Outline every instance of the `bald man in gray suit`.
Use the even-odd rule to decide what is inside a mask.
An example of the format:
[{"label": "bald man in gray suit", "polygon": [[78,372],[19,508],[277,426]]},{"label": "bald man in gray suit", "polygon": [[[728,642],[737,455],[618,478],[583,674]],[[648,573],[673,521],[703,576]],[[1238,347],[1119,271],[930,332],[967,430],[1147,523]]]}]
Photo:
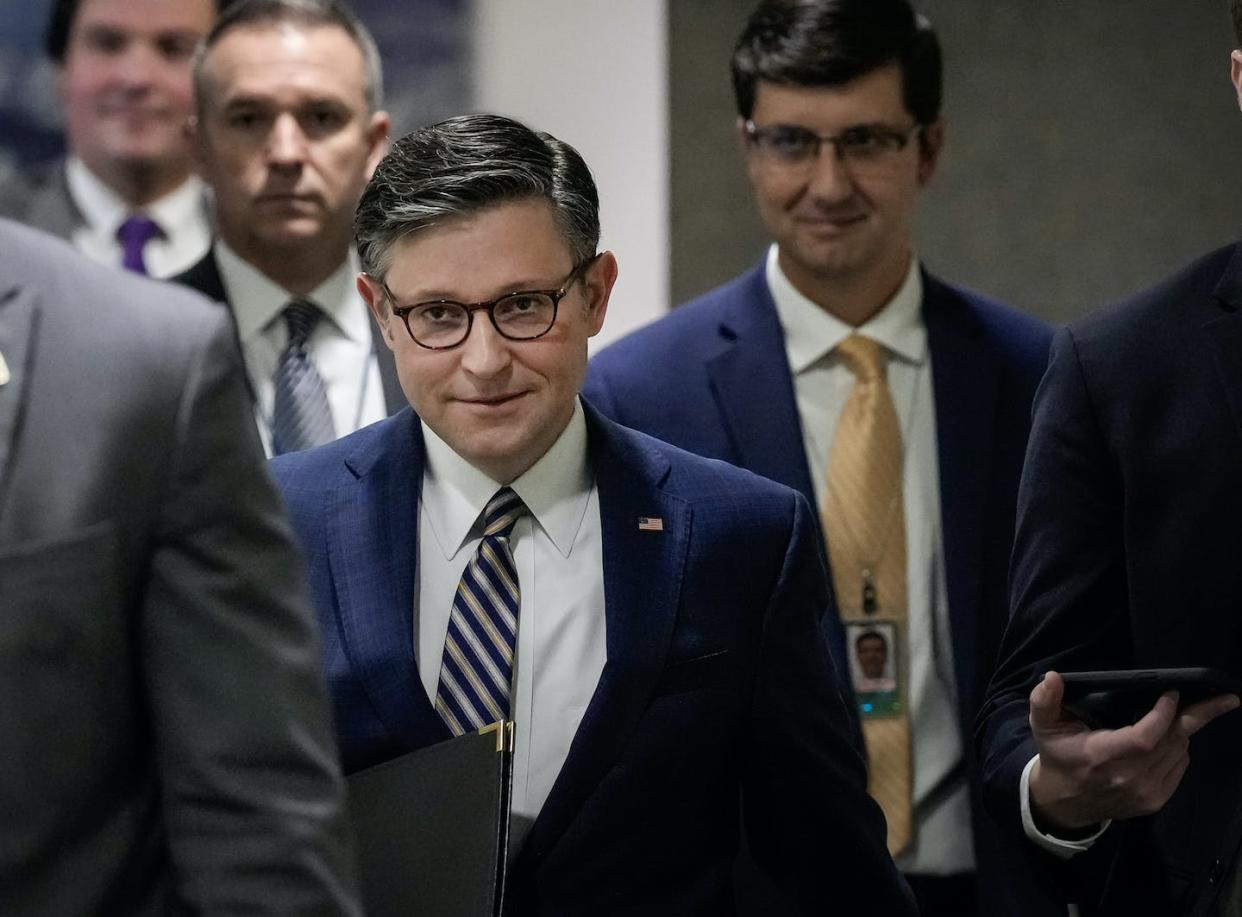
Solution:
[{"label": "bald man in gray suit", "polygon": [[90,914],[357,914],[339,774],[302,573],[277,497],[267,477],[228,317],[196,294],[94,265],[60,241],[0,219],[0,913],[65,917]]}]

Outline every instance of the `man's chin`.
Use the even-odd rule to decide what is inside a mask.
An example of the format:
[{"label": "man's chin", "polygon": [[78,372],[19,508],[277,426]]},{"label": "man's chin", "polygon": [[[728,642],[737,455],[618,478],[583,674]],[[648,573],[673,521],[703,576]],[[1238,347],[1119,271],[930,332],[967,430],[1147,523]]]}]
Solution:
[{"label": "man's chin", "polygon": [[128,138],[125,142],[112,144],[107,154],[116,167],[130,173],[139,174],[146,172],[165,171],[173,164],[183,164],[188,175],[190,168],[190,159],[188,151],[181,144],[171,143],[161,138],[150,139],[144,138]]},{"label": "man's chin", "polygon": [[306,245],[322,237],[323,231],[322,223],[318,220],[306,218],[299,218],[275,223],[256,224],[254,234],[262,240],[263,244],[271,250],[292,252],[305,249]]}]

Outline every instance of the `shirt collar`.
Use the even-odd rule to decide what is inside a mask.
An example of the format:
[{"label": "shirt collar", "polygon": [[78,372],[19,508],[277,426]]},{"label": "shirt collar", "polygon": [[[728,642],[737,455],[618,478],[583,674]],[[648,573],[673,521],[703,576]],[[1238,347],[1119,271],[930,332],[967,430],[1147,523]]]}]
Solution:
[{"label": "shirt collar", "polygon": [[[66,161],[66,179],[70,194],[86,222],[98,233],[112,237],[132,211],[126,202],[92,172],[79,157],[71,156]],[[184,182],[171,192],[159,198],[141,210],[158,224],[166,236],[171,236],[200,218],[206,192],[204,183],[196,176],[189,176]]]},{"label": "shirt collar", "polygon": [[236,318],[239,337],[244,345],[264,332],[293,298],[304,298],[313,301],[345,336],[359,343],[370,343],[370,315],[357,293],[354,281],[359,269],[356,254],[350,249],[338,268],[306,297],[298,297],[284,289],[239,255],[222,239],[216,238],[214,251],[224,287]]},{"label": "shirt collar", "polygon": [[905,278],[895,295],[873,316],[858,329],[848,325],[812,301],[795,288],[779,266],[777,245],[773,244],[768,253],[765,274],[785,337],[787,354],[791,369],[796,374],[803,372],[832,352],[845,337],[855,333],[874,339],[900,360],[920,365],[927,356],[926,328],[921,318],[922,278],[917,256],[911,256]]},{"label": "shirt collar", "polygon": [[[574,412],[565,430],[545,454],[529,469],[509,485],[523,501],[533,519],[563,556],[569,556],[586,513],[593,482],[589,459],[586,423],[580,402],[575,401]],[[430,523],[439,547],[446,560],[452,559],[470,538],[487,503],[501,486],[457,454],[424,423],[426,459],[420,504]]]}]

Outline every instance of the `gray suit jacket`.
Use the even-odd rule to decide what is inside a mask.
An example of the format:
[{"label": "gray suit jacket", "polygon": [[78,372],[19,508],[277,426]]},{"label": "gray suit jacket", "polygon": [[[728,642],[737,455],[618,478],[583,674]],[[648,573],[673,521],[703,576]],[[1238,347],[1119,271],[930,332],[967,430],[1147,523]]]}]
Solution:
[{"label": "gray suit jacket", "polygon": [[342,790],[302,571],[262,458],[227,317],[195,294],[91,264],[62,242],[0,219],[0,349],[12,375],[0,388],[0,913],[30,915],[218,913],[355,914],[349,846],[343,829]]},{"label": "gray suit jacket", "polygon": [[66,239],[70,239],[75,229],[85,221],[70,194],[63,159],[32,173],[16,173],[0,184],[0,217],[7,217]]}]

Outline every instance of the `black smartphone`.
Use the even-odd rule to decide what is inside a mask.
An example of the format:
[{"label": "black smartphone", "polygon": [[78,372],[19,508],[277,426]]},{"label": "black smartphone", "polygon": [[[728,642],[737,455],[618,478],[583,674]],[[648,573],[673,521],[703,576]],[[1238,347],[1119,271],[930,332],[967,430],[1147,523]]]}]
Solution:
[{"label": "black smartphone", "polygon": [[1179,705],[1183,707],[1208,698],[1225,694],[1236,694],[1242,697],[1242,681],[1218,670],[1202,667],[1183,668],[1118,670],[1073,672],[1061,673],[1065,686],[1063,707],[1092,728],[1117,728],[1133,724],[1150,710],[1160,696],[1169,691],[1179,691]]}]

